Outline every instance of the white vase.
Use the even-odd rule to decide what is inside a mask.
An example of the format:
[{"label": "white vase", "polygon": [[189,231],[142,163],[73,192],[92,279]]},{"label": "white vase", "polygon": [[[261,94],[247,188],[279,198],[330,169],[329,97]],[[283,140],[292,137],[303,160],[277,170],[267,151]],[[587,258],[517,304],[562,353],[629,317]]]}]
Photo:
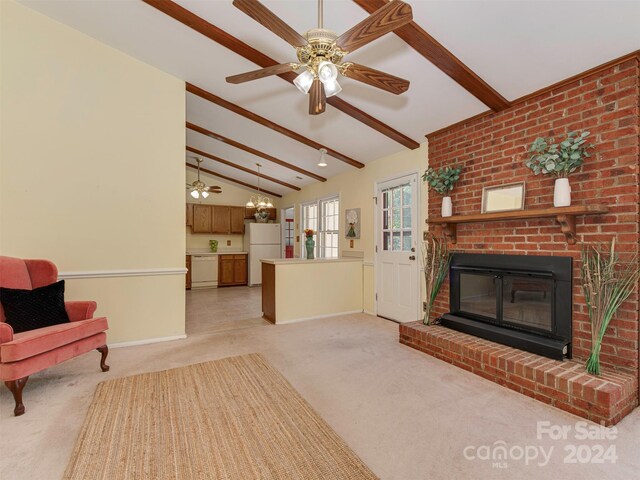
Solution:
[{"label": "white vase", "polygon": [[442,217],[448,217],[452,216],[452,202],[451,197],[447,196],[445,196],[442,201],[442,205],[441,214]]},{"label": "white vase", "polygon": [[554,207],[563,207],[571,205],[571,189],[568,178],[558,178],[555,180],[554,195]]}]

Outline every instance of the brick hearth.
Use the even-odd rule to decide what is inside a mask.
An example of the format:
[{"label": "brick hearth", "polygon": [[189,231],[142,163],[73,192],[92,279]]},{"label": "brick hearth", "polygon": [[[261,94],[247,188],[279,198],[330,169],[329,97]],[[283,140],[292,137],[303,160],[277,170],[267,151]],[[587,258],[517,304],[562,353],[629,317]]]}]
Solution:
[{"label": "brick hearth", "polygon": [[428,354],[540,401],[587,419],[610,426],[617,423],[637,406],[637,377],[627,373],[607,371],[598,377],[586,373],[583,363],[572,361],[558,361],[499,344],[440,326],[425,326],[420,321],[400,325],[400,342]]}]

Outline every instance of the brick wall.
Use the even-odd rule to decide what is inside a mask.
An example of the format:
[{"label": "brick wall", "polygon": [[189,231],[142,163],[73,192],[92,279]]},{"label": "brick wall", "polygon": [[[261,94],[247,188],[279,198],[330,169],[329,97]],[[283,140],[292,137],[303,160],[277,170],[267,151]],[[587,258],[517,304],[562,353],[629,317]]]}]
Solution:
[{"label": "brick wall", "polygon": [[[608,242],[615,236],[619,250],[630,254],[639,250],[639,135],[640,131],[639,108],[640,69],[638,56],[592,75],[518,103],[504,111],[480,117],[429,135],[429,166],[436,168],[446,165],[459,164],[463,167],[463,174],[452,195],[455,214],[480,214],[482,187],[526,180],[525,209],[552,207],[554,179],[546,176],[536,176],[524,166],[528,148],[537,136],[563,136],[570,130],[590,130],[590,140],[597,144],[592,157],[588,159],[581,171],[570,177],[572,188],[572,204],[600,203],[609,206],[609,214],[576,218],[577,244],[569,246],[554,219],[468,224],[458,226],[457,244],[452,246],[456,251],[536,255],[560,255],[574,257],[574,359],[585,360],[590,350],[590,326],[579,278],[580,247],[584,243]],[[638,289],[636,285],[636,291],[621,308],[606,334],[601,356],[603,365],[638,375],[639,355],[639,312]],[[437,313],[448,312],[449,285],[445,285],[437,298]],[[431,190],[429,194],[429,216],[440,215],[441,197]]]}]

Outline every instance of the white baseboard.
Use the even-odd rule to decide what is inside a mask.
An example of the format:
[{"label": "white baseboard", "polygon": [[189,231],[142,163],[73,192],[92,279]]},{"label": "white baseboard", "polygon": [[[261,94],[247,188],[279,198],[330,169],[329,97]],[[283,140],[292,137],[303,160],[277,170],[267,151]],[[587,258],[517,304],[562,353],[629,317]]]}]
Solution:
[{"label": "white baseboard", "polygon": [[375,312],[366,310],[363,310],[363,313],[368,314],[373,316],[377,316],[377,314]]},{"label": "white baseboard", "polygon": [[187,338],[186,333],[181,335],[164,337],[153,338],[133,341],[124,342],[120,342],[112,344],[108,344],[109,348],[119,348],[126,347],[143,345],[164,342],[178,340]]},{"label": "white baseboard", "polygon": [[338,316],[347,315],[358,313],[362,313],[362,310],[355,310],[351,311],[348,311],[317,316],[300,318],[283,321],[277,322],[276,325],[281,325],[300,322],[319,319],[329,318]]}]

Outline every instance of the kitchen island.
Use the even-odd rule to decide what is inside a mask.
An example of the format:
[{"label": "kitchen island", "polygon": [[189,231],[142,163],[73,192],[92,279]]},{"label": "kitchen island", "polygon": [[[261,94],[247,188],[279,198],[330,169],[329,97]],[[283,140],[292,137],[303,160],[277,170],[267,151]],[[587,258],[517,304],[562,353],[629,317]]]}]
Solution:
[{"label": "kitchen island", "polygon": [[262,305],[264,317],[272,323],[279,324],[359,312],[363,311],[363,263],[361,258],[342,258],[338,259],[262,259]]}]

